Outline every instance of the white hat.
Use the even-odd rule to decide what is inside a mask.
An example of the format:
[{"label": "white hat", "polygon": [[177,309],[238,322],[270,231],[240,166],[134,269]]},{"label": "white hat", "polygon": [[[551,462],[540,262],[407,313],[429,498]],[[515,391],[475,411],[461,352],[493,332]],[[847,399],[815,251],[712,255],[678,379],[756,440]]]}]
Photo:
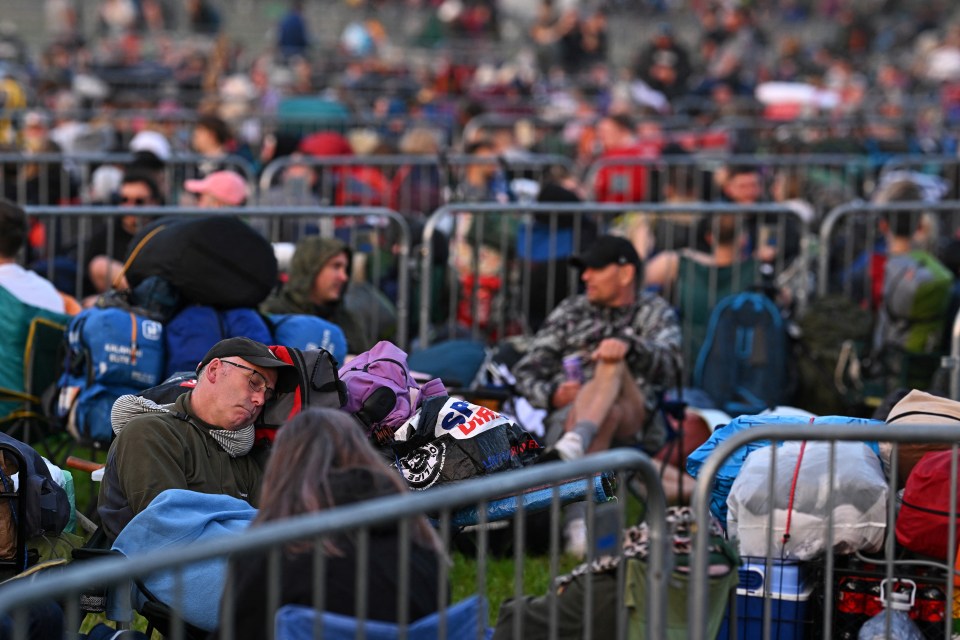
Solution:
[{"label": "white hat", "polygon": [[712,433],[717,427],[728,424],[732,419],[730,415],[723,411],[718,409],[708,409],[689,406],[685,410],[702,418]]},{"label": "white hat", "polygon": [[159,132],[146,130],[139,132],[134,136],[129,145],[130,151],[135,153],[142,151],[150,152],[163,162],[169,161],[171,154],[171,147],[169,141]]}]

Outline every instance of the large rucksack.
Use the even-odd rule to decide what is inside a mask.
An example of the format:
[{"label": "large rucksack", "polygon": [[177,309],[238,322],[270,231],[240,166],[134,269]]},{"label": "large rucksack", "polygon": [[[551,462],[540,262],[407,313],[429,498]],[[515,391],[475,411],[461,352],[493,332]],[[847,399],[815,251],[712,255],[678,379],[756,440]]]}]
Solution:
[{"label": "large rucksack", "polygon": [[835,414],[840,415],[848,414],[857,401],[855,390],[857,379],[850,380],[851,376],[843,365],[853,356],[864,351],[869,344],[873,328],[872,313],[858,304],[845,295],[831,294],[813,301],[798,322],[800,337],[797,343],[798,356],[797,360],[798,380],[797,398],[802,398],[803,408],[819,415]]},{"label": "large rucksack", "polygon": [[[14,457],[0,451],[0,485],[5,492],[14,492],[13,474],[17,474],[18,492],[23,499],[24,513],[23,531],[27,539],[42,535],[53,536],[59,535],[67,525],[71,516],[70,500],[65,490],[54,480],[46,463],[37,451],[24,443],[0,432],[0,443],[15,448],[23,458],[24,468],[18,468],[18,464]],[[13,557],[17,544],[17,501],[8,498],[0,499],[0,558]]]},{"label": "large rucksack", "polygon": [[339,375],[346,388],[346,400],[343,409],[354,414],[361,410],[372,395],[382,389],[387,389],[392,393],[390,409],[378,422],[384,426],[394,430],[410,417],[414,409],[409,389],[420,389],[411,374],[407,362],[408,356],[402,349],[387,341],[380,341],[371,349],[357,356],[341,368]]},{"label": "large rucksack", "polygon": [[119,307],[86,309],[72,319],[67,329],[64,368],[58,383],[57,413],[74,436],[99,442],[109,442],[112,437],[110,414],[113,403],[119,396],[134,393],[158,384],[163,379],[164,352],[163,327],[160,323]]},{"label": "large rucksack", "polygon": [[780,311],[769,297],[760,292],[743,292],[724,297],[712,312],[703,346],[698,356],[694,373],[694,386],[704,389],[720,408],[732,416],[758,413],[765,409],[779,405],[784,397],[788,381],[787,362],[787,334]]},{"label": "large rucksack", "polygon": [[314,315],[304,314],[269,314],[266,319],[273,338],[271,343],[304,350],[323,349],[331,353],[337,361],[343,361],[347,354],[347,344],[344,332],[337,324]]},{"label": "large rucksack", "polygon": [[276,429],[302,410],[309,407],[322,407],[339,409],[345,404],[346,396],[345,387],[339,376],[337,360],[327,351],[323,349],[300,350],[294,347],[278,346],[270,346],[271,351],[281,360],[293,365],[299,371],[299,384],[295,391],[279,395],[263,412],[257,424],[257,440],[265,438],[272,442]]},{"label": "large rucksack", "polygon": [[956,478],[951,478],[952,450],[928,453],[915,465],[907,479],[895,528],[897,543],[914,552],[942,560],[947,558],[949,548],[956,549],[960,536],[960,503],[954,512],[958,515],[956,531],[957,537],[952,541],[948,541],[951,485],[957,484]]},{"label": "large rucksack", "polygon": [[165,336],[166,356],[165,375],[169,376],[182,371],[193,371],[210,348],[220,340],[232,337],[245,337],[270,345],[273,341],[269,328],[261,315],[255,309],[243,308],[220,310],[204,305],[191,305],[184,308],[165,325]]},{"label": "large rucksack", "polygon": [[[130,242],[139,252],[128,259],[129,266],[125,276],[134,288],[148,276],[161,276],[178,290],[186,302],[222,308],[257,307],[277,284],[278,267],[271,243],[240,219],[229,215],[181,220],[167,218],[147,226]],[[155,234],[144,242],[140,242],[151,233]]]},{"label": "large rucksack", "polygon": [[878,352],[891,347],[910,353],[931,353],[937,351],[950,299],[953,277],[950,270],[929,253],[922,251],[913,251],[906,254],[892,256],[887,259],[884,269],[883,299],[879,312],[874,338],[874,349]]},{"label": "large rucksack", "polygon": [[[375,445],[385,447],[393,443],[395,430],[413,415],[421,401],[428,396],[446,394],[446,389],[440,379],[433,379],[421,386],[414,379],[409,368],[406,352],[388,341],[381,341],[371,349],[355,357],[338,372],[346,393],[343,409],[355,415],[367,430],[367,434]],[[411,393],[411,389],[419,392],[415,399]]]}]

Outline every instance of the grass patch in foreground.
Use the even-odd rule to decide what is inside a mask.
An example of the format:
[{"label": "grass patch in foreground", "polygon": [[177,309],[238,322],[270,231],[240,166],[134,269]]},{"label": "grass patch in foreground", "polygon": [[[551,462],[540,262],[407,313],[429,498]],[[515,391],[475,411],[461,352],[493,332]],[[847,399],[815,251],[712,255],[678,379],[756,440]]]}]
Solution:
[{"label": "grass patch in foreground", "polygon": [[[487,556],[485,563],[486,596],[489,614],[489,623],[492,627],[497,619],[501,602],[515,596],[515,574],[513,557],[503,558]],[[452,557],[453,564],[450,575],[451,592],[451,602],[458,602],[477,592],[477,558],[459,553],[454,553]],[[523,557],[522,581],[522,590],[524,594],[538,596],[546,594],[550,581],[550,560],[547,555],[541,556],[527,556]],[[561,555],[559,563],[559,574],[567,573],[580,563],[570,555]]]}]

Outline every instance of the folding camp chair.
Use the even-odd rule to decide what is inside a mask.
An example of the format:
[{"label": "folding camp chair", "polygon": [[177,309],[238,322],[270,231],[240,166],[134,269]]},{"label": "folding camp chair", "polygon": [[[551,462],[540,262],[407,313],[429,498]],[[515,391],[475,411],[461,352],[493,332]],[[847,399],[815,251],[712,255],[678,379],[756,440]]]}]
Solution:
[{"label": "folding camp chair", "polygon": [[66,328],[66,323],[38,315],[32,319],[29,325],[23,353],[23,391],[0,387],[0,402],[16,403],[17,407],[5,416],[0,417],[0,430],[26,443],[40,447],[47,458],[56,461],[61,450],[48,438],[55,432],[55,424],[44,406],[44,395],[56,384],[59,365],[59,351]]},{"label": "folding camp chair", "polygon": [[[155,630],[161,637],[172,637],[175,624],[180,626],[185,640],[201,640],[209,637],[209,633],[186,622],[179,618],[179,622],[175,622],[174,610],[152,594],[141,579],[135,579],[130,582],[105,589],[102,585],[93,585],[81,595],[81,610],[88,614],[101,615],[117,623],[118,628],[128,628],[134,619],[134,611],[147,621],[146,636],[152,638]],[[72,556],[75,561],[122,556],[120,552],[112,550],[109,542],[102,529],[98,528],[83,547],[74,550]]]}]

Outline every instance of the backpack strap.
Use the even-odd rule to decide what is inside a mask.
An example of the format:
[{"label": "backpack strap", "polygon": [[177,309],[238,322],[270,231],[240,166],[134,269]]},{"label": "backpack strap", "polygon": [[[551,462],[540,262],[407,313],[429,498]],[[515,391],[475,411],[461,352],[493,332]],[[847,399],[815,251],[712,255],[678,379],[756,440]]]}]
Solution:
[{"label": "backpack strap", "polygon": [[121,281],[137,256],[146,244],[159,233],[165,229],[167,225],[159,225],[144,236],[133,249],[112,283],[112,288],[118,288]]}]

